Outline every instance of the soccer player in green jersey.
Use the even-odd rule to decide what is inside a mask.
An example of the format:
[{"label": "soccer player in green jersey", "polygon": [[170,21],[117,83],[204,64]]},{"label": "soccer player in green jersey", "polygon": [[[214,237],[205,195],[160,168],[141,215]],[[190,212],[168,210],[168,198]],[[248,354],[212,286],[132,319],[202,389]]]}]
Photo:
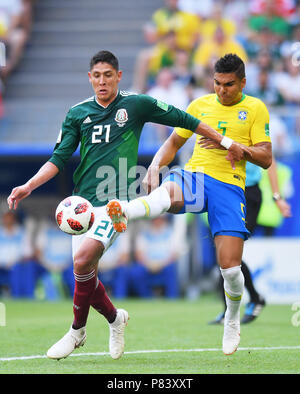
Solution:
[{"label": "soccer player in green jersey", "polygon": [[110,332],[109,348],[111,357],[118,360],[124,352],[124,330],[129,318],[127,311],[115,308],[105,291],[104,287],[97,275],[99,259],[118,234],[115,230],[105,208],[107,202],[113,198],[127,200],[129,187],[135,179],[129,171],[137,165],[138,143],[144,123],[151,122],[184,128],[209,138],[218,143],[224,143],[228,150],[227,158],[234,166],[234,161],[239,161],[247,148],[232,141],[228,146],[228,140],[223,141],[221,134],[196,118],[172,106],[145,95],[139,95],[120,91],[118,87],[123,72],[119,69],[118,59],[109,51],[100,51],[91,60],[88,75],[95,95],[73,106],[69,111],[64,121],[52,156],[31,179],[24,184],[13,189],[7,200],[10,209],[16,209],[20,201],[30,195],[32,191],[51,179],[59,172],[63,170],[65,164],[80,144],[81,161],[74,174],[74,194],[79,195],[89,200],[95,208],[95,221],[91,229],[85,234],[72,237],[75,286],[73,309],[74,320],[67,334],[47,351],[48,357],[54,359],[66,358],[75,348],[83,345],[86,339],[86,324],[90,306],[94,308],[106,318],[109,324]]}]

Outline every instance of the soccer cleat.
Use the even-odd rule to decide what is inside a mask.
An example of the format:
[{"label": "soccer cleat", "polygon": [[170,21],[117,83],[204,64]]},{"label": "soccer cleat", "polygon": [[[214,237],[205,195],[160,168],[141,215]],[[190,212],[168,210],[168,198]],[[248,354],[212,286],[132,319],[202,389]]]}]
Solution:
[{"label": "soccer cleat", "polygon": [[237,349],[240,342],[240,325],[239,321],[235,321],[231,320],[227,321],[225,319],[224,325],[223,346],[223,353],[226,355],[230,355],[234,353]]},{"label": "soccer cleat", "polygon": [[48,358],[60,360],[59,359],[65,358],[71,354],[77,347],[83,346],[86,340],[86,332],[85,327],[76,330],[71,327],[69,331],[56,343],[48,350],[47,355]]},{"label": "soccer cleat", "polygon": [[109,324],[110,333],[109,346],[109,350],[110,354],[113,359],[119,359],[123,355],[124,351],[125,342],[124,337],[124,332],[129,320],[128,312],[122,309],[117,309],[117,314],[116,318],[114,322]]},{"label": "soccer cleat", "polygon": [[128,220],[126,216],[123,208],[120,201],[118,200],[112,200],[107,204],[106,209],[107,213],[110,218],[111,218],[113,226],[116,232],[117,232],[121,233],[126,231],[127,229],[127,224]]},{"label": "soccer cleat", "polygon": [[265,300],[261,297],[260,296],[259,301],[255,302],[250,302],[246,305],[245,312],[245,313],[241,321],[242,324],[246,324],[251,322],[257,318],[266,304]]}]

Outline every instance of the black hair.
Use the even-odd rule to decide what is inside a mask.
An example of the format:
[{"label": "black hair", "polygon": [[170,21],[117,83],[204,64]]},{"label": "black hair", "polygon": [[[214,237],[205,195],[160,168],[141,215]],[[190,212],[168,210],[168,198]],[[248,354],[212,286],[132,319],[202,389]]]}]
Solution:
[{"label": "black hair", "polygon": [[94,65],[100,62],[102,63],[106,63],[110,64],[117,72],[119,69],[119,64],[118,60],[116,56],[110,52],[105,50],[101,50],[103,51],[100,51],[93,56],[90,61],[90,70],[92,69]]},{"label": "black hair", "polygon": [[235,54],[230,53],[222,57],[216,62],[214,67],[214,71],[218,73],[234,73],[241,79],[245,78],[245,65],[243,61],[240,57]]}]

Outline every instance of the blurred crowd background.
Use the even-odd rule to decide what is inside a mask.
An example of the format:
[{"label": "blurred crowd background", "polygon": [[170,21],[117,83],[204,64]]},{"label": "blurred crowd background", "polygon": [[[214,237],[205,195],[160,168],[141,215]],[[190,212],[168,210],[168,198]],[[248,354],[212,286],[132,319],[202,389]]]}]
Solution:
[{"label": "blurred crowd background", "polygon": [[[12,187],[24,183],[50,157],[60,126],[69,107],[92,95],[87,78],[89,58],[100,49],[108,49],[115,53],[124,72],[121,89],[144,93],[185,110],[190,101],[202,95],[213,92],[213,67],[215,60],[227,53],[236,53],[245,61],[247,82],[245,93],[262,99],[270,111],[270,130],[274,154],[278,162],[278,177],[282,194],[292,206],[293,217],[283,220],[274,202],[266,174],[262,178],[263,204],[255,237],[283,237],[296,238],[300,236],[300,178],[300,0],[127,0],[125,8],[121,0],[116,0],[109,4],[102,0],[0,0],[0,134],[0,185],[1,207],[0,246],[0,296],[17,298],[21,297],[54,300],[72,296],[74,284],[72,265],[70,237],[58,230],[54,218],[55,206],[72,191],[72,173],[79,160],[77,152],[63,173],[37,191],[21,204],[17,212],[7,212],[6,199]],[[100,274],[103,282],[114,297],[191,297],[205,291],[214,291],[217,279],[215,255],[206,221],[199,215],[164,216],[151,221],[139,222],[117,240],[101,261]],[[140,142],[140,164],[147,166],[153,155],[172,130],[164,126],[146,124]],[[192,138],[180,152],[175,164],[183,164],[191,153],[194,142]]]}]

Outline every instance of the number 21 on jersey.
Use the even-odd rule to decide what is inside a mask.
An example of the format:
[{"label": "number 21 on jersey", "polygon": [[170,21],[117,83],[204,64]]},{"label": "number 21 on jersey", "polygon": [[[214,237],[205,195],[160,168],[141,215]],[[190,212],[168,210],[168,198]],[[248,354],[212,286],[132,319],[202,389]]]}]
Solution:
[{"label": "number 21 on jersey", "polygon": [[109,124],[107,125],[96,125],[95,124],[94,129],[97,130],[92,133],[92,143],[99,143],[103,142],[103,141],[107,143],[109,142],[110,132],[111,125]]}]

